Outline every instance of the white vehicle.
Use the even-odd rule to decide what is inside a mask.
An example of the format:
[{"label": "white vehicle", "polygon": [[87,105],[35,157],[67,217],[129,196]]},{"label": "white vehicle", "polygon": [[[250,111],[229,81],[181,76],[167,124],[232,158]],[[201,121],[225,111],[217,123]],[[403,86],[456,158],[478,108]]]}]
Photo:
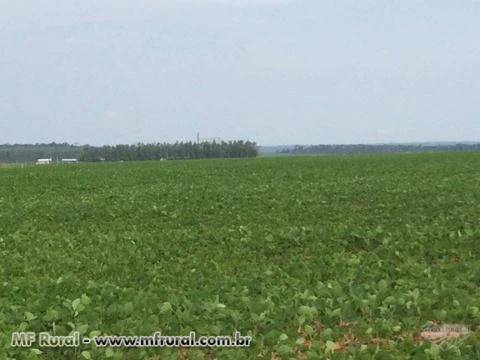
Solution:
[{"label": "white vehicle", "polygon": [[37,159],[36,164],[37,165],[43,165],[50,164],[52,163],[52,159],[50,158],[46,159]]}]

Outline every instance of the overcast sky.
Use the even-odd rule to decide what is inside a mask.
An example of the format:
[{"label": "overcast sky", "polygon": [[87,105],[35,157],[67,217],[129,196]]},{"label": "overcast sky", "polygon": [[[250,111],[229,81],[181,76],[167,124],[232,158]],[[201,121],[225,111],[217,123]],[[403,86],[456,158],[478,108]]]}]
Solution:
[{"label": "overcast sky", "polygon": [[480,2],[465,0],[450,1],[268,0],[0,0],[0,143],[64,142],[99,145],[104,144],[193,140],[200,131],[200,138],[251,139],[262,145],[291,144],[406,142],[415,141],[480,141]]}]

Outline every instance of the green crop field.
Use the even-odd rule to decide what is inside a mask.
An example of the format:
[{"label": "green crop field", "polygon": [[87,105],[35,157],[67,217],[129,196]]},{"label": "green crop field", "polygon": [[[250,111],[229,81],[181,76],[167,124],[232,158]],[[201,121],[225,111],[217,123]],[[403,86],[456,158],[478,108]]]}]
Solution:
[{"label": "green crop field", "polygon": [[[256,159],[141,162],[11,167],[0,167],[0,360],[16,359],[274,359],[480,359],[480,209],[480,152],[459,153],[263,158]],[[236,331],[253,338],[250,348],[156,348],[98,347],[91,344],[78,347],[11,347],[12,332],[48,332],[57,336],[77,332],[86,337],[98,335],[151,335],[159,330],[164,335],[231,335]],[[422,337],[421,331],[436,324],[463,324],[469,331],[461,336],[430,340]]]}]

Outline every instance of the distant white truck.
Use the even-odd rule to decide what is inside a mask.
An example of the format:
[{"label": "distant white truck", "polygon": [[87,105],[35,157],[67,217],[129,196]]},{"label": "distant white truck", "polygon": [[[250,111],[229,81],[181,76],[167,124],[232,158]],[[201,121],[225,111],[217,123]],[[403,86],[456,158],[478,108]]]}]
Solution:
[{"label": "distant white truck", "polygon": [[65,158],[60,161],[63,163],[78,163],[78,159],[74,158]]},{"label": "distant white truck", "polygon": [[48,158],[44,159],[37,159],[36,164],[37,165],[43,165],[52,164],[52,160],[51,158]]}]

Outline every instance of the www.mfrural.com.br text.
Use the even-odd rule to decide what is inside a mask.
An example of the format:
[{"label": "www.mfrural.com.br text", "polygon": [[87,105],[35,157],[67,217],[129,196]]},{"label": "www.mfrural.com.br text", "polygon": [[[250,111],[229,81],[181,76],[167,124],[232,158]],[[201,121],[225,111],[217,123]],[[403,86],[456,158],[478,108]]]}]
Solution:
[{"label": "www.mfrural.com.br text", "polygon": [[231,336],[197,336],[196,332],[192,331],[189,335],[181,336],[171,336],[163,335],[159,332],[146,336],[125,336],[103,335],[88,337],[83,336],[78,332],[74,332],[66,336],[53,335],[47,332],[33,333],[35,332],[13,332],[11,338],[11,347],[30,347],[34,346],[45,347],[78,347],[82,345],[92,345],[99,347],[153,348],[172,347],[205,347],[209,348],[218,347],[237,347],[241,348],[250,346],[252,341],[252,337],[240,335],[240,332],[236,332]]}]

